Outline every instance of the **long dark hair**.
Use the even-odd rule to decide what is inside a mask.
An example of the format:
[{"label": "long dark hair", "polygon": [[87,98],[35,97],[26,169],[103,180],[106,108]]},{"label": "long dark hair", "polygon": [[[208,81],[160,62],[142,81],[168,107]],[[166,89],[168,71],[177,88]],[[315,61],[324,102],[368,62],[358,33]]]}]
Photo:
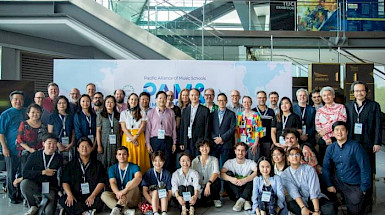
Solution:
[{"label": "long dark hair", "polygon": [[262,161],[267,161],[269,163],[270,167],[270,174],[268,174],[272,177],[275,175],[274,171],[274,167],[271,160],[268,158],[263,156],[261,157],[260,157],[257,163],[257,176],[261,176],[262,175],[260,170],[259,165]]},{"label": "long dark hair", "polygon": [[89,95],[87,94],[82,94],[80,98],[79,99],[78,111],[76,112],[80,113],[82,112],[81,101],[81,100],[83,97],[87,97],[88,98],[90,102],[90,107],[89,105],[88,111],[92,116],[93,114],[93,112],[91,103],[92,101]]},{"label": "long dark hair", "polygon": [[[127,101],[128,112],[129,111],[131,111],[133,116],[136,121],[140,120],[142,118],[141,111],[139,105],[139,98],[137,94],[136,93],[132,93],[128,96]],[[138,100],[138,103],[136,107],[130,107],[129,102],[129,100],[131,96],[136,96]]]},{"label": "long dark hair", "polygon": [[59,100],[63,99],[64,100],[66,101],[67,105],[65,112],[66,114],[70,114],[70,106],[69,101],[67,97],[63,95],[61,95],[57,97],[54,102],[54,109],[53,113],[58,114],[58,112],[59,112],[57,107]]},{"label": "long dark hair", "polygon": [[277,121],[280,122],[282,121],[283,112],[281,108],[281,103],[282,105],[283,100],[288,100],[290,104],[290,111],[291,113],[295,112],[293,110],[293,105],[290,99],[291,98],[286,97],[282,97],[281,101],[280,99],[279,108],[279,113],[277,115]]},{"label": "long dark hair", "polygon": [[116,100],[114,96],[110,95],[109,95],[105,97],[103,107],[101,112],[100,113],[101,116],[105,118],[108,118],[108,114],[106,106],[106,103],[107,99],[113,99],[114,103],[115,104],[113,108],[114,118],[118,120],[119,122],[120,117],[120,113],[117,111],[116,106]]}]

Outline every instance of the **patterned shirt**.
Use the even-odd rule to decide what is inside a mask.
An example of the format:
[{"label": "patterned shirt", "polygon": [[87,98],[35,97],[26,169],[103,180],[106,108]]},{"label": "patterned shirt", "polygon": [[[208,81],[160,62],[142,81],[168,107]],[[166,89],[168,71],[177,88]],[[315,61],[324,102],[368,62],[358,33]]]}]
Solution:
[{"label": "patterned shirt", "polygon": [[337,121],[342,121],[346,122],[347,120],[347,115],[346,110],[344,105],[334,103],[329,106],[324,106],[318,109],[316,113],[315,124],[316,122],[316,130],[319,134],[322,130],[327,130],[327,133],[322,137],[325,141],[333,137],[332,128],[333,123]]},{"label": "patterned shirt", "polygon": [[262,123],[261,119],[258,113],[256,112],[252,113],[252,118],[247,118],[244,112],[239,112],[237,116],[237,123],[236,132],[238,140],[236,141],[241,142],[241,137],[242,135],[246,135],[246,144],[250,145],[251,147],[255,142],[256,144],[256,138],[262,138],[264,135]]}]

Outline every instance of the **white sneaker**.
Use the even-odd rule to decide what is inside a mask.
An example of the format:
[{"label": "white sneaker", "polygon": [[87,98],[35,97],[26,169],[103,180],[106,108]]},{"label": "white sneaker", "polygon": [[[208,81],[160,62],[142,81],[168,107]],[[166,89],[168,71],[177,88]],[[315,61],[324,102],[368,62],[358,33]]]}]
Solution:
[{"label": "white sneaker", "polygon": [[123,214],[126,215],[135,215],[135,209],[126,209]]},{"label": "white sneaker", "polygon": [[244,210],[247,211],[252,209],[251,202],[249,201],[245,201],[244,206]]},{"label": "white sneaker", "polygon": [[168,215],[167,212],[162,212],[162,214],[160,215]]},{"label": "white sneaker", "polygon": [[193,206],[190,205],[189,211],[189,215],[194,215],[195,214],[195,210]]},{"label": "white sneaker", "polygon": [[25,215],[33,215],[37,213],[38,209],[39,208],[35,206],[31,206],[27,212],[26,211]]},{"label": "white sneaker", "polygon": [[157,212],[154,213],[153,211],[153,215],[159,215],[159,213]]},{"label": "white sneaker", "polygon": [[116,207],[114,207],[111,212],[110,215],[121,215],[122,214],[120,208]]},{"label": "white sneaker", "polygon": [[242,209],[245,202],[246,201],[242,199],[238,199],[234,206],[233,207],[233,211],[235,211],[240,212]]},{"label": "white sneaker", "polygon": [[222,207],[222,203],[221,200],[214,200],[214,205],[217,209],[218,208]]}]

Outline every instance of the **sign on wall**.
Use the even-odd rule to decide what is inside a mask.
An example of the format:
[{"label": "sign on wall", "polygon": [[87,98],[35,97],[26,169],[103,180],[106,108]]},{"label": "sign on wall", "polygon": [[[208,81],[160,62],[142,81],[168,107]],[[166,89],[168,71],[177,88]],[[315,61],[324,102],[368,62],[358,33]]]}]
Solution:
[{"label": "sign on wall", "polygon": [[[280,97],[285,96],[291,98],[292,80],[292,66],[290,62],[266,62],[238,61],[234,62],[230,61],[179,61],[167,60],[163,61],[159,60],[55,60],[54,65],[54,81],[60,85],[60,94],[68,96],[71,89],[76,87],[84,94],[87,83],[91,82],[96,84],[97,91],[101,91],[105,95],[113,94],[115,89],[124,89],[127,95],[133,92],[138,94],[143,91],[148,91],[151,95],[151,105],[155,106],[155,94],[159,91],[174,91],[175,99],[178,99],[179,92],[185,88],[196,88],[203,92],[207,88],[214,88],[216,95],[220,92],[226,93],[230,103],[230,94],[231,90],[236,89],[240,91],[241,96],[246,95],[252,96],[256,105],[255,95],[257,91],[262,90],[267,92],[276,91],[280,94]],[[201,101],[204,101],[202,92],[201,97]]]}]

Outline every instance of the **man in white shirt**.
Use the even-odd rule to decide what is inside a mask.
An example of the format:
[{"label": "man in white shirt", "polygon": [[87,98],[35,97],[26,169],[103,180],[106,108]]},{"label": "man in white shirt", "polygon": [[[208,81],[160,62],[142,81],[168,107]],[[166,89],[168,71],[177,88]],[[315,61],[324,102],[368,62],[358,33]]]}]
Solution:
[{"label": "man in white shirt", "polygon": [[226,161],[221,171],[221,177],[225,182],[225,187],[231,199],[237,200],[233,208],[234,211],[242,211],[242,207],[245,210],[249,210],[252,208],[251,204],[251,200],[253,181],[257,174],[257,165],[254,161],[245,158],[247,151],[248,146],[242,142],[237,142],[234,147],[236,158]]}]

